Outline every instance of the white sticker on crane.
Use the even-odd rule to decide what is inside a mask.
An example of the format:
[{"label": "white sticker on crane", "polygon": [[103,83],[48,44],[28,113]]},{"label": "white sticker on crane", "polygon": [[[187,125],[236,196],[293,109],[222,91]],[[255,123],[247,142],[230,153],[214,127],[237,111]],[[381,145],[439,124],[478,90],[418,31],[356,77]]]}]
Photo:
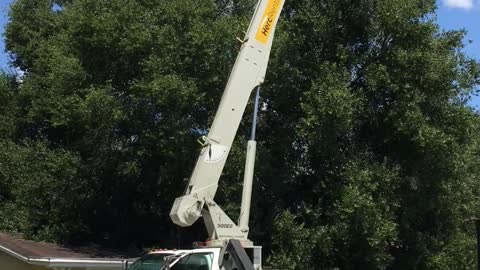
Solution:
[{"label": "white sticker on crane", "polygon": [[222,145],[210,144],[206,147],[206,151],[204,161],[207,163],[217,163],[223,160],[225,157],[227,153],[227,147]]}]

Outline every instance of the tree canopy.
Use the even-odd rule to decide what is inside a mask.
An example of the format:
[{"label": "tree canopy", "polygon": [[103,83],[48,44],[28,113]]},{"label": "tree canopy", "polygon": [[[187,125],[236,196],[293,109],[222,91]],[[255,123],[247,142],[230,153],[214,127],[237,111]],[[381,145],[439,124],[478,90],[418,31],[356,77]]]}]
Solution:
[{"label": "tree canopy", "polygon": [[[480,85],[480,63],[462,52],[464,31],[442,31],[437,24],[435,0],[287,0],[277,31],[266,81],[262,88],[263,107],[259,117],[258,146],[250,237],[268,253],[268,263],[277,267],[332,269],[475,269],[475,234],[469,218],[480,216],[480,116],[466,103]],[[9,10],[10,21],[6,30],[6,46],[14,66],[25,72],[21,81],[6,73],[0,75],[0,230],[19,233],[32,239],[78,244],[89,242],[109,247],[184,246],[206,235],[201,222],[192,228],[180,229],[171,224],[168,214],[175,198],[182,193],[199,151],[196,139],[206,131],[213,117],[239,48],[235,39],[247,28],[256,0],[15,0]],[[233,218],[238,215],[246,144],[251,118],[247,111],[223,174],[217,200]]]}]

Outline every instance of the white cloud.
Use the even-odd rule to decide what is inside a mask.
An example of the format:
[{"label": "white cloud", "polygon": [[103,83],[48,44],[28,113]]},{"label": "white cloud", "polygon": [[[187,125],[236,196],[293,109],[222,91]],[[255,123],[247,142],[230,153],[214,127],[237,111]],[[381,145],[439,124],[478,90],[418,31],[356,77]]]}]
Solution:
[{"label": "white cloud", "polygon": [[15,69],[16,79],[18,83],[23,83],[25,77],[23,76],[25,76],[25,72],[24,72],[18,68]]},{"label": "white cloud", "polygon": [[454,8],[458,8],[467,10],[471,10],[474,6],[474,4],[473,0],[443,0],[444,4],[449,7]]}]

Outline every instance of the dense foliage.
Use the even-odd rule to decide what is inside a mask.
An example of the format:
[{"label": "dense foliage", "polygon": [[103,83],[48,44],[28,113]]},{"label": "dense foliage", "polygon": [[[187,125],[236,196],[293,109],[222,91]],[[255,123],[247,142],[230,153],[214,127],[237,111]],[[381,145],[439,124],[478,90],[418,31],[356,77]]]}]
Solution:
[{"label": "dense foliage", "polygon": [[[314,266],[318,269],[475,269],[474,226],[467,220],[480,214],[480,118],[465,102],[480,84],[480,65],[462,53],[463,31],[442,32],[435,23],[435,0],[288,0],[278,28],[263,94],[264,107],[260,115],[258,153],[251,237],[269,253],[269,264],[298,269]],[[207,128],[214,114],[239,47],[235,40],[247,26],[256,0],[16,0],[11,7],[6,39],[13,65],[26,72],[21,80],[6,74],[0,77],[0,230],[20,233],[29,238],[76,244],[90,242],[110,247],[184,245],[205,234],[202,224],[190,229],[179,229],[171,224],[168,214],[175,197],[182,193],[199,149],[195,141]],[[246,136],[251,118],[247,112],[224,173],[218,199],[233,217],[238,213]]]}]

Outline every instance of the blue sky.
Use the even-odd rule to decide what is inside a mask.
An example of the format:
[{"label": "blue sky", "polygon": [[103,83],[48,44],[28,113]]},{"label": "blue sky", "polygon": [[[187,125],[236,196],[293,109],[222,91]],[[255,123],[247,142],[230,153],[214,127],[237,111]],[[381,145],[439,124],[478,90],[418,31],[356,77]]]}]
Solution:
[{"label": "blue sky", "polygon": [[[437,14],[438,23],[444,30],[457,29],[466,29],[468,32],[467,36],[465,40],[466,45],[464,49],[467,54],[480,60],[480,0],[438,0],[437,3],[439,7]],[[4,28],[8,21],[8,7],[13,0],[0,0],[0,28],[2,35],[0,43],[0,69],[9,70],[13,71],[13,68],[8,65],[8,56],[5,52],[4,39],[3,35],[4,31]],[[480,110],[480,97],[473,97],[470,104]],[[469,40],[473,40],[473,43],[469,44]]]},{"label": "blue sky", "polygon": [[0,0],[0,26],[1,32],[0,53],[0,68],[5,70],[6,69],[11,69],[8,64],[8,56],[5,52],[4,35],[4,28],[8,20],[8,7],[12,0]]}]

